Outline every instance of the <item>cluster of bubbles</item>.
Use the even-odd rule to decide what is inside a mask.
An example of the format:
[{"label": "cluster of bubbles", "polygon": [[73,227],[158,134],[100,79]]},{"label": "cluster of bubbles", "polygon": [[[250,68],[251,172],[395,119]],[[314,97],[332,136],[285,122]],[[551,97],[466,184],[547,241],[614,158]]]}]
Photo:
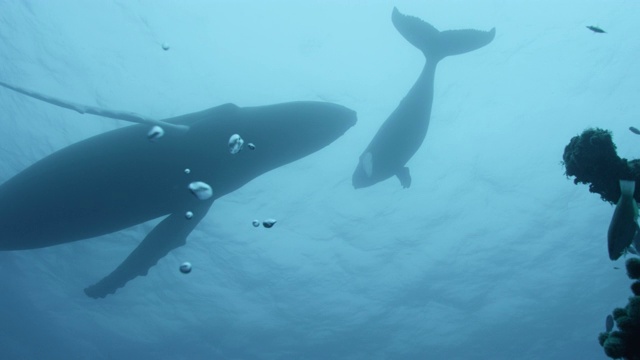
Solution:
[{"label": "cluster of bubbles", "polygon": [[[244,139],[238,134],[233,134],[229,139],[228,144],[230,153],[232,154],[236,154],[242,150],[244,145]],[[248,143],[247,146],[250,150],[254,150],[256,146],[252,143]]]},{"label": "cluster of bubbles", "polygon": [[[210,185],[201,181],[196,181],[189,183],[188,188],[192,194],[200,200],[207,200],[213,196],[213,191]],[[239,134],[233,134],[229,139],[228,146],[231,154],[236,154],[242,150],[245,142]],[[164,135],[164,130],[159,126],[153,126],[147,135],[147,136],[150,141],[154,141],[160,138]],[[181,273],[186,274],[190,273],[192,269],[192,266],[190,262],[185,262],[180,265],[179,269]],[[274,226],[277,220],[269,218],[261,222],[264,228],[270,228]],[[184,216],[188,220],[192,219],[194,215],[192,211],[187,211]],[[259,227],[261,223],[259,220],[253,220],[253,227]],[[250,150],[254,150],[257,147],[252,143],[248,143],[247,146]],[[184,173],[188,175],[192,172],[189,168],[185,168]],[[164,50],[168,50],[169,46],[166,43],[162,45]]]},{"label": "cluster of bubbles", "polygon": [[237,134],[233,134],[229,139],[228,144],[230,153],[232,154],[236,154],[241,151],[244,144],[244,140]]},{"label": "cluster of bubbles", "polygon": [[[267,219],[262,222],[263,227],[268,228],[274,227],[272,226],[278,221],[274,219],[269,218],[271,219]],[[258,219],[252,221],[252,225],[255,227],[259,227],[261,223]]]}]

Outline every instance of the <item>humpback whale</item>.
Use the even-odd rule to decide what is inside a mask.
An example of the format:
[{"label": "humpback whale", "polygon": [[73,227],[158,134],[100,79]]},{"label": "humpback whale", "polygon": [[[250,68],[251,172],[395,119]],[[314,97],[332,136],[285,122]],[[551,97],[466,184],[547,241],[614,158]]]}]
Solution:
[{"label": "humpback whale", "polygon": [[426,135],[429,126],[433,95],[435,70],[438,62],[447,56],[462,54],[482,47],[490,43],[495,38],[495,27],[489,31],[469,30],[439,31],[431,25],[418,18],[401,14],[395,7],[392,14],[392,23],[401,35],[410,43],[422,51],[426,59],[422,72],[412,88],[382,125],[361,156],[352,177],[352,184],[356,189],[370,186],[394,176],[398,177],[402,186],[407,189],[411,184],[409,168],[405,166],[421,145]]},{"label": "humpback whale", "polygon": [[[94,136],[61,149],[40,160],[0,185],[0,251],[34,249],[86,239],[115,232],[149,220],[162,218],[128,257],[112,272],[97,283],[86,288],[84,293],[93,298],[104,297],[115,292],[133,278],[146,275],[149,269],[171,250],[184,245],[189,234],[205,216],[216,199],[236,190],[261,174],[306,156],[332,143],[356,123],[356,112],[334,103],[305,101],[253,107],[239,107],[233,104],[220,105],[206,110],[162,120],[149,119],[134,114],[82,106],[2,83],[1,85],[46,102],[78,111],[142,123],[121,128]],[[234,133],[259,146],[255,151],[242,151],[232,155],[229,150],[228,140]],[[202,200],[190,193],[189,184],[198,180],[210,185],[213,196]],[[146,138],[150,125],[160,125],[166,129],[163,137],[151,142]]]}]

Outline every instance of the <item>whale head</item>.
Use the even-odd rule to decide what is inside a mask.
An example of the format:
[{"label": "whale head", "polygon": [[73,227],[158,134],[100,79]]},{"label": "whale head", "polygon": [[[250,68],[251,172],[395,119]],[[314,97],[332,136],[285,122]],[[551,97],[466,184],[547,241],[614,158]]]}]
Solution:
[{"label": "whale head", "polygon": [[[343,106],[325,102],[300,101],[264,106],[235,108],[227,116],[203,122],[205,126],[194,125],[190,131],[193,135],[189,141],[200,149],[206,149],[199,152],[208,158],[197,162],[205,165],[209,169],[227,169],[224,173],[212,170],[205,179],[214,189],[218,189],[217,194],[221,196],[238,188],[259,175],[307,156],[327,146],[344,134],[357,120],[356,112]],[[234,154],[230,154],[228,145],[230,137],[237,134],[245,142],[242,150]]]},{"label": "whale head", "polygon": [[243,136],[247,142],[255,143],[256,150],[252,152],[261,157],[273,167],[283,165],[311,154],[321,149],[335,141],[357,122],[356,112],[343,106],[331,103],[321,102],[301,101],[253,108],[242,108],[239,114],[240,120],[252,124]]}]

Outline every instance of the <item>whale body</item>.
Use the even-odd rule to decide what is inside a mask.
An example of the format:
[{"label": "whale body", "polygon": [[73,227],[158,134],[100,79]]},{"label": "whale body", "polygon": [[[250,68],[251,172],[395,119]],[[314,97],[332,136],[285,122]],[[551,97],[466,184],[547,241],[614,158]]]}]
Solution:
[{"label": "whale body", "polygon": [[[322,102],[292,102],[280,104],[254,107],[243,107],[227,104],[202,111],[167,119],[160,122],[168,125],[163,136],[155,141],[147,140],[148,124],[132,125],[104,133],[73,144],[42,159],[0,185],[0,251],[23,250],[52,246],[108,234],[154,219],[163,218],[130,255],[110,274],[84,291],[89,297],[98,298],[111,294],[135,277],[143,275],[171,250],[185,244],[188,235],[204,217],[215,200],[241,187],[259,175],[306,156],[330,144],[356,123],[356,112],[340,105]],[[235,154],[230,154],[228,140],[234,134],[240,134],[246,141],[256,143],[256,151],[245,150]],[[202,201],[189,191],[189,184],[196,181],[204,182],[212,188],[213,196]],[[188,212],[192,213],[191,219],[184,216]]]},{"label": "whale body", "polygon": [[426,59],[422,72],[413,86],[397,107],[382,125],[361,156],[352,177],[352,184],[356,189],[370,186],[394,176],[398,177],[402,186],[407,189],[411,184],[409,168],[405,166],[424,141],[428,129],[433,99],[434,79],[436,67],[439,61],[445,57],[465,53],[480,48],[490,43],[495,38],[495,28],[488,31],[469,30],[439,31],[431,25],[416,17],[403,15],[395,7],[392,14],[392,23],[405,39],[422,51]]}]

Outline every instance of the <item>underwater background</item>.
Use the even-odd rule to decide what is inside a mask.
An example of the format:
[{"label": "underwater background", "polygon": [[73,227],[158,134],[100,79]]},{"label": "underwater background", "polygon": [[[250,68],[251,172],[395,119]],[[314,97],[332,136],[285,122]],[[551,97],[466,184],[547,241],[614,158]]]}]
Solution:
[{"label": "underwater background", "polygon": [[[136,112],[155,118],[167,118],[230,102],[245,107],[299,100],[333,101],[358,111],[358,124],[327,148],[262,176],[217,201],[183,247],[172,251],[148,272],[106,299],[91,299],[81,291],[110,272],[130,253],[157,221],[94,239],[35,250],[0,253],[0,359],[607,359],[596,339],[613,307],[625,305],[629,294],[623,261],[610,262],[605,237],[614,207],[565,177],[561,154],[571,138],[590,126],[611,129],[621,158],[640,157],[640,138],[626,129],[640,125],[639,4],[635,1],[298,1],[35,1],[0,1],[0,80],[78,103]],[[495,41],[480,50],[442,60],[437,68],[431,125],[424,144],[409,162],[414,183],[404,190],[395,178],[355,191],[350,178],[363,149],[416,80],[423,66],[424,56],[399,35],[389,19],[394,6],[443,30],[471,28],[497,31]],[[4,182],[38,160],[65,146],[129,123],[71,112],[0,88],[0,182]],[[276,218],[279,222],[271,229],[253,228],[252,219]],[[192,262],[193,270],[188,276],[177,271],[182,261]],[[600,35],[584,28],[595,24],[608,32]]]}]

